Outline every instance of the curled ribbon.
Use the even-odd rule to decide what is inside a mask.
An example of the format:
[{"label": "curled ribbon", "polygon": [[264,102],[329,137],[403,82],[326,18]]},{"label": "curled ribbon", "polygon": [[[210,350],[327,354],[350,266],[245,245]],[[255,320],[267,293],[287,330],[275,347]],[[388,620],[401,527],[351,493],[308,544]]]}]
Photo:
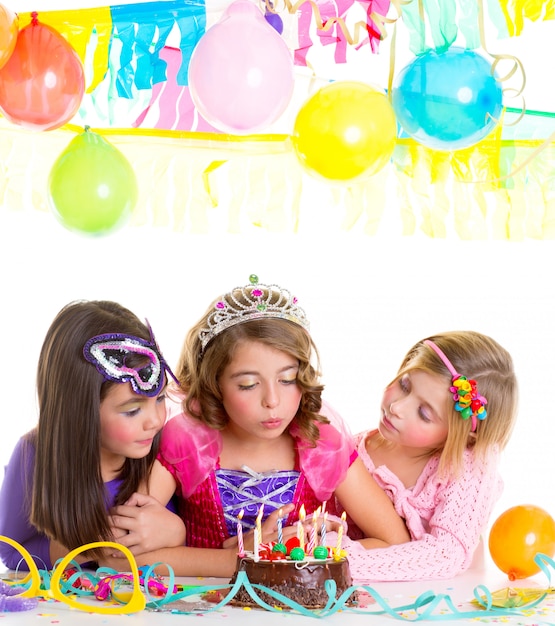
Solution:
[{"label": "curled ribbon", "polygon": [[[329,31],[336,24],[340,29],[344,36],[346,41],[351,45],[357,45],[362,41],[361,32],[369,33],[369,23],[361,21],[354,23],[354,31],[352,35],[343,18],[339,16],[335,16],[323,19],[317,3],[312,0],[299,0],[293,4],[288,0],[283,0],[285,8],[291,14],[295,14],[301,6],[307,3],[312,7],[315,23],[318,30],[325,32]],[[368,17],[376,26],[379,32],[381,40],[386,38],[387,34],[385,25],[395,23],[402,15],[402,5],[408,4],[411,0],[391,0],[391,4],[395,7],[398,16],[394,18],[389,18],[381,14],[374,11],[370,12]],[[264,8],[271,13],[278,13],[271,0],[264,0]]]},{"label": "curled ribbon", "polygon": [[[14,597],[23,598],[52,597],[75,608],[89,612],[110,614],[139,612],[143,609],[185,614],[197,613],[197,609],[183,611],[176,607],[176,602],[191,596],[207,595],[220,599],[201,609],[203,613],[215,611],[229,603],[243,587],[255,604],[268,611],[279,612],[283,610],[261,598],[259,593],[276,600],[294,613],[315,618],[325,618],[340,611],[368,615],[386,615],[402,621],[440,621],[458,619],[479,619],[512,615],[524,615],[523,611],[536,607],[553,589],[538,589],[529,602],[522,600],[517,604],[511,603],[499,605],[494,602],[494,595],[483,584],[475,588],[473,604],[479,606],[479,610],[460,610],[449,595],[427,591],[419,595],[414,602],[405,605],[393,607],[374,588],[364,585],[352,585],[336,597],[337,589],[335,581],[327,580],[324,587],[329,599],[323,609],[308,609],[289,598],[263,585],[251,583],[244,571],[239,571],[233,584],[185,587],[176,592],[174,573],[170,566],[158,563],[138,569],[134,558],[127,548],[113,542],[98,542],[85,545],[72,551],[57,563],[52,572],[38,570],[31,556],[23,546],[5,536],[0,536],[0,541],[8,543],[20,551],[30,570],[27,576],[11,583],[18,586],[17,591],[23,590]],[[93,596],[98,585],[106,575],[122,577],[112,568],[99,568],[95,573],[83,571],[74,559],[77,554],[101,547],[120,549],[128,559],[132,571],[128,576],[133,583],[133,589],[122,605],[114,594],[116,606],[104,607],[102,602],[83,604],[79,603],[73,598],[83,596]],[[353,595],[358,591],[365,591],[381,609],[377,611],[353,606]],[[550,569],[555,570],[555,563],[552,558],[542,553],[537,553],[534,560],[552,585]],[[155,569],[162,565],[169,571],[167,583],[160,585]],[[156,596],[151,595],[152,588],[156,590]]]}]

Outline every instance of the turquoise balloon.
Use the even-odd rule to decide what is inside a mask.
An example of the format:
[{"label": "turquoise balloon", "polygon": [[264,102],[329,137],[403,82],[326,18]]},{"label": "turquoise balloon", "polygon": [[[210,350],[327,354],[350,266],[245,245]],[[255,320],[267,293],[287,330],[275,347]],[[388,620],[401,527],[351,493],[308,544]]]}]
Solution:
[{"label": "turquoise balloon", "polygon": [[430,51],[416,58],[397,75],[392,86],[392,104],[397,120],[406,134],[422,144],[433,149],[450,151],[469,147],[477,143],[489,134],[498,122],[502,109],[502,89],[500,83],[492,72],[491,64],[482,56],[476,52],[455,47],[441,53]]},{"label": "turquoise balloon", "polygon": [[86,129],[83,133],[74,138],[53,165],[48,182],[48,198],[52,209],[63,225],[70,230],[93,235],[104,235],[123,225],[129,217],[137,201],[138,193],[136,176],[129,162],[121,152],[98,134]]}]

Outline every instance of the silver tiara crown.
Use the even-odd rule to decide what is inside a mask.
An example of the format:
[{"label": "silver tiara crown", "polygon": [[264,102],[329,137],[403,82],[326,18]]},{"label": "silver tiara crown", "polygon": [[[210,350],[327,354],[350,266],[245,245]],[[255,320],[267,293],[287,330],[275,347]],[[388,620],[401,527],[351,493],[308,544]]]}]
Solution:
[{"label": "silver tiara crown", "polygon": [[297,305],[297,299],[288,290],[275,285],[265,285],[258,282],[258,276],[252,274],[249,278],[249,285],[235,288],[217,301],[207,320],[207,327],[198,332],[203,352],[211,340],[227,328],[255,319],[264,318],[278,318],[288,320],[301,326],[308,331],[309,327],[309,322],[303,309]]}]

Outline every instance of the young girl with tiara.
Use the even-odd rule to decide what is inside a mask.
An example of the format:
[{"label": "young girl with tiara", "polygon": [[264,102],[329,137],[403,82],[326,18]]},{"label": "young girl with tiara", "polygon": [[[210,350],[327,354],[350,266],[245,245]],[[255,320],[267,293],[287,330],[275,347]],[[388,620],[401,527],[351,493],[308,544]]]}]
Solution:
[{"label": "young girl with tiara", "polygon": [[[149,475],[156,457],[161,429],[166,419],[165,394],[166,374],[171,372],[158,348],[150,329],[129,310],[112,301],[83,301],[69,304],[60,311],[48,330],[40,353],[37,376],[39,418],[37,427],[19,439],[7,467],[0,494],[0,533],[24,546],[40,568],[50,569],[55,561],[71,550],[91,542],[115,539],[137,554],[169,546],[184,545],[184,527],[181,519],[148,494]],[[24,567],[19,551],[0,541],[0,558],[9,569]],[[110,517],[109,508],[118,504],[118,516]],[[118,559],[122,569],[128,567],[126,559]]]},{"label": "young girl with tiara", "polygon": [[[369,472],[391,499],[397,511],[405,520],[411,536],[410,543],[378,549],[366,549],[381,545],[365,538],[358,542],[345,540],[353,578],[357,582],[451,578],[468,568],[503,485],[498,472],[499,455],[508,442],[516,419],[517,403],[517,383],[510,354],[490,337],[471,331],[439,333],[414,345],[406,355],[395,378],[384,390],[379,428],[357,434],[358,452]],[[336,533],[329,533],[327,540],[332,546]]]},{"label": "young girl with tiara", "polygon": [[304,311],[289,291],[276,285],[261,285],[253,274],[248,285],[236,288],[216,300],[186,337],[177,372],[181,390],[174,417],[168,420],[162,434],[159,457],[161,464],[153,473],[153,487],[163,500],[176,490],[181,503],[180,512],[185,522],[187,545],[209,548],[237,545],[236,533],[244,528],[250,543],[257,521],[264,521],[262,541],[283,540],[296,533],[298,520],[309,522],[319,509],[319,517],[339,515],[345,509],[367,536],[376,537],[387,543],[399,543],[409,539],[403,520],[396,514],[390,501],[367,472],[341,419],[321,398],[323,387],[319,381],[317,350],[308,331],[309,325]]}]

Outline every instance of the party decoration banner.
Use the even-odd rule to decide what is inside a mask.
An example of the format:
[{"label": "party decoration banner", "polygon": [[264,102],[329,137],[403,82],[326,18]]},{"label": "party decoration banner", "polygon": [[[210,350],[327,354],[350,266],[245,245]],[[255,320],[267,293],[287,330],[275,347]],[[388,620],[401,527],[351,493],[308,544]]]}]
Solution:
[{"label": "party decoration banner", "polygon": [[[451,230],[464,239],[555,238],[555,116],[550,112],[527,109],[525,98],[526,69],[516,56],[489,50],[493,30],[499,39],[521,36],[530,24],[555,20],[554,0],[528,0],[520,4],[503,0],[339,0],[284,0],[280,4],[265,0],[251,1],[289,51],[294,68],[293,103],[296,109],[283,133],[256,124],[239,127],[221,120],[228,110],[215,111],[211,103],[204,115],[195,85],[208,84],[204,65],[191,83],[189,72],[196,49],[227,8],[217,0],[165,0],[156,2],[20,14],[0,13],[0,40],[11,50],[15,21],[20,33],[34,21],[57,32],[72,48],[85,69],[85,85],[78,114],[58,128],[36,133],[23,130],[6,115],[0,121],[0,203],[13,209],[49,209],[48,178],[56,160],[86,125],[124,155],[134,172],[137,183],[136,205],[128,224],[166,226],[183,232],[239,232],[249,227],[279,232],[311,230],[303,197],[316,183],[336,212],[334,219],[342,228],[376,235],[386,212],[397,211],[404,236],[420,231],[431,237],[444,237]],[[338,165],[337,152],[302,113],[310,109],[315,119],[323,116],[326,89],[337,83],[340,96],[348,86],[318,73],[313,66],[317,51],[331,53],[336,66],[345,65],[358,54],[384,52],[387,45],[390,57],[389,84],[376,90],[376,106],[351,111],[342,97],[335,106],[334,126],[327,133],[345,153]],[[404,68],[399,63],[398,35],[403,28],[414,60]],[[456,68],[455,53],[459,57],[483,59],[478,86],[474,70]],[[354,136],[370,140],[370,152],[351,141]],[[405,76],[414,66],[420,66],[419,80],[412,82]],[[291,85],[281,82],[279,96],[288,97]],[[445,61],[442,73],[430,59]],[[372,143],[370,133],[375,132],[382,143]],[[53,195],[63,197],[64,189],[57,186]],[[443,99],[443,109],[437,109],[437,98]],[[354,166],[364,151],[365,162]],[[310,215],[321,225],[323,216]]]},{"label": "party decoration banner", "polygon": [[[205,4],[200,0],[169,0],[89,9],[41,12],[37,16],[39,21],[57,30],[76,50],[84,64],[92,63],[92,75],[87,86],[87,93],[91,94],[92,105],[85,103],[81,115],[91,123],[90,115],[96,112],[97,119],[111,126],[120,121],[117,117],[117,98],[141,103],[148,102],[154,85],[166,82],[167,62],[160,56],[175,28],[179,34],[175,39],[181,55],[179,68],[174,79],[178,85],[187,85],[187,70],[192,52],[205,32],[206,24]],[[33,21],[33,14],[20,14],[20,28]],[[122,118],[126,119],[131,107],[129,103]]]}]

